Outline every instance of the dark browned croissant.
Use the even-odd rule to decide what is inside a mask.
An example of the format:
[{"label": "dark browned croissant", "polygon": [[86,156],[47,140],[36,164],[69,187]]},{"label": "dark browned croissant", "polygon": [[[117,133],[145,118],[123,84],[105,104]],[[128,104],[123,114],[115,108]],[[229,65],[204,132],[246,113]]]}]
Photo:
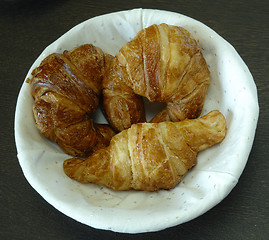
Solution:
[{"label": "dark browned croissant", "polygon": [[207,89],[210,84],[208,67],[197,42],[193,39],[188,31],[180,27],[163,24],[158,25],[153,25],[140,31],[135,38],[123,46],[112,62],[109,69],[105,75],[103,82],[104,108],[108,119],[111,125],[116,129],[120,131],[129,127],[134,123],[146,121],[142,97],[141,96],[148,98],[150,102],[166,102],[167,106],[163,111],[152,120],[152,122],[170,121],[178,121],[187,118],[195,118],[200,115],[203,107]]},{"label": "dark browned croissant", "polygon": [[107,125],[95,124],[89,116],[97,109],[102,85],[101,84],[107,64],[111,61],[111,56],[106,54],[99,48],[89,44],[85,44],[75,48],[70,51],[64,51],[63,54],[54,53],[45,58],[38,67],[33,70],[32,77],[27,80],[31,87],[31,93],[35,100],[33,108],[34,115],[37,126],[42,134],[59,144],[66,153],[75,156],[87,156],[97,149],[108,145],[112,136],[114,135],[114,131]]},{"label": "dark browned croissant", "polygon": [[178,122],[146,123],[133,124],[130,128],[119,133],[113,137],[109,146],[103,149],[98,150],[85,160],[77,158],[67,159],[63,165],[65,173],[71,178],[84,183],[91,183],[102,184],[116,190],[127,190],[131,189],[153,191],[161,189],[169,189],[173,188],[178,184],[185,173],[196,164],[197,153],[223,140],[226,134],[226,122],[224,116],[218,111],[213,111],[199,119],[185,120]]}]

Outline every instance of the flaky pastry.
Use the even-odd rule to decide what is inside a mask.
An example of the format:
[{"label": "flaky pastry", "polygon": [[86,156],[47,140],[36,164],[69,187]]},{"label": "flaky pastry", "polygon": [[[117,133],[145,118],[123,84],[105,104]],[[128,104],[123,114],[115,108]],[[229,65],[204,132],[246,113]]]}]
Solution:
[{"label": "flaky pastry", "polygon": [[203,56],[198,42],[192,37],[188,31],[181,27],[164,24],[153,25],[140,31],[134,39],[124,45],[116,55],[104,77],[103,83],[104,107],[107,118],[113,128],[119,131],[130,127],[132,124],[146,121],[142,96],[153,102],[163,102],[167,103],[166,108],[153,118],[151,122],[172,121],[177,121],[189,118],[197,118],[201,113],[204,103],[207,89],[210,82],[207,64]]},{"label": "flaky pastry", "polygon": [[65,173],[71,178],[84,183],[92,183],[101,184],[116,190],[126,190],[133,189],[138,190],[155,191],[161,189],[170,189],[175,187],[180,181],[183,175],[196,164],[198,152],[210,147],[222,141],[226,134],[226,122],[224,116],[218,111],[212,111],[206,115],[197,119],[185,120],[178,122],[146,123],[133,124],[130,128],[119,133],[113,137],[108,147],[96,151],[89,157],[85,160],[78,158],[72,158],[65,161],[63,165]]},{"label": "flaky pastry", "polygon": [[70,51],[65,51],[62,53],[54,53],[46,57],[37,68],[33,69],[32,76],[26,80],[30,85],[32,95],[35,101],[33,107],[34,117],[39,131],[45,136],[56,142],[67,153],[74,156],[87,156],[97,149],[108,145],[112,136],[114,135],[114,131],[107,125],[95,124],[91,118],[91,114],[97,109],[99,101],[99,96],[102,88],[101,84],[105,71],[106,67],[111,61],[112,57],[106,54],[99,48],[89,44],[85,44],[75,48]]}]

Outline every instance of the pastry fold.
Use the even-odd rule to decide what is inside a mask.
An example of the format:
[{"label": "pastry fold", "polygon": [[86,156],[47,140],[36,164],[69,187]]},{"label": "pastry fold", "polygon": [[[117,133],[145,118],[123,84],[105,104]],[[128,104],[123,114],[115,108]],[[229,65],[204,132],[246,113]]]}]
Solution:
[{"label": "pastry fold", "polygon": [[168,104],[165,109],[153,118],[151,122],[172,121],[177,121],[185,119],[196,118],[200,116],[204,103],[207,89],[210,83],[208,67],[197,41],[192,37],[188,31],[181,27],[164,24],[153,25],[140,31],[134,39],[124,45],[116,55],[104,77],[103,83],[104,107],[107,118],[113,128],[119,131],[129,128],[132,124],[146,121],[143,97],[145,97],[152,102],[164,102]]},{"label": "pastry fold", "polygon": [[31,89],[31,93],[35,100],[33,108],[34,116],[37,127],[42,134],[48,138],[54,141],[67,153],[73,156],[88,156],[95,150],[108,145],[111,138],[115,133],[108,125],[95,124],[91,118],[91,114],[97,109],[102,86],[101,83],[103,79],[106,67],[111,61],[112,57],[104,53],[101,49],[90,44],[86,44],[73,48],[72,50],[61,53],[54,53],[46,57],[37,68],[33,69],[32,76],[26,80],[30,85]]},{"label": "pastry fold", "polygon": [[222,141],[226,134],[226,122],[224,116],[218,111],[212,111],[206,115],[197,119],[185,120],[178,122],[146,123],[133,124],[130,128],[119,133],[113,137],[108,147],[98,150],[85,160],[78,158],[72,158],[65,161],[63,165],[64,170],[67,176],[80,182],[101,184],[106,186],[115,190],[126,190],[133,189],[137,190],[154,191],[161,189],[170,189],[176,186],[187,171],[196,165],[197,157],[197,153]]}]

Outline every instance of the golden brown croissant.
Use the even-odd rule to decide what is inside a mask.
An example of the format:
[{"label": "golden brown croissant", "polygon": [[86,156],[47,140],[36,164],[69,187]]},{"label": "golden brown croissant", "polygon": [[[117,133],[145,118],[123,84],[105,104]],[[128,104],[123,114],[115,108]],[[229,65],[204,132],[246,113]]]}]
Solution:
[{"label": "golden brown croissant", "polygon": [[84,183],[91,183],[102,184],[116,190],[127,190],[131,189],[153,191],[161,189],[169,189],[173,188],[178,184],[185,173],[196,164],[197,153],[223,140],[226,134],[226,122],[224,116],[218,111],[213,111],[199,119],[185,120],[178,122],[146,123],[133,124],[130,128],[119,133],[113,137],[108,147],[98,150],[85,160],[77,158],[67,159],[63,165],[65,173],[71,178]]},{"label": "golden brown croissant", "polygon": [[87,156],[97,149],[108,145],[112,136],[114,135],[114,131],[107,125],[96,124],[90,119],[90,115],[97,109],[102,85],[101,84],[107,64],[111,62],[111,56],[106,54],[99,48],[89,44],[85,44],[75,48],[70,51],[64,51],[63,54],[54,53],[45,58],[38,67],[33,70],[32,77],[27,80],[31,87],[31,93],[35,100],[33,108],[34,115],[37,126],[42,134],[59,144],[66,153],[75,156]]},{"label": "golden brown croissant", "polygon": [[186,118],[195,118],[200,115],[203,107],[207,89],[210,84],[208,67],[197,42],[193,39],[188,31],[180,27],[163,24],[158,25],[153,25],[140,31],[135,38],[123,46],[117,54],[105,75],[103,82],[104,107],[107,118],[111,125],[116,129],[120,131],[129,127],[134,123],[146,121],[142,97],[141,96],[148,98],[150,102],[166,102],[167,106],[163,111],[152,120],[152,122],[158,122],[171,120],[176,121],[182,120]]}]

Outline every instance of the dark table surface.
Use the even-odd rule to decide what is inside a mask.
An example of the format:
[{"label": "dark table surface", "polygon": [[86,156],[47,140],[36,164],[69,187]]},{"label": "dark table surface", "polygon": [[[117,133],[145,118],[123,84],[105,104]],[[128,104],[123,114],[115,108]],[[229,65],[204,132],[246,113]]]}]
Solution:
[{"label": "dark table surface", "polygon": [[[2,162],[0,169],[0,239],[136,239],[269,239],[269,186],[268,181],[269,161],[268,157],[269,141],[268,135],[269,105],[268,79],[269,65],[269,0],[237,0],[231,1],[227,0],[189,1],[176,0],[122,1],[116,0],[112,1],[104,0],[93,1],[73,0],[0,0],[0,54],[1,62],[0,66],[1,78],[0,82],[1,134],[1,145],[0,158]],[[157,232],[133,235],[95,229],[77,222],[58,211],[43,199],[28,183],[23,174],[17,159],[17,154],[14,137],[14,118],[17,96],[24,79],[33,62],[40,54],[44,48],[74,26],[83,21],[96,16],[112,12],[134,8],[146,8],[166,10],[180,13],[189,16],[206,24],[234,46],[249,68],[257,85],[260,110],[259,120],[253,147],[246,166],[236,186],[224,200],[205,214],[187,223]]]}]

